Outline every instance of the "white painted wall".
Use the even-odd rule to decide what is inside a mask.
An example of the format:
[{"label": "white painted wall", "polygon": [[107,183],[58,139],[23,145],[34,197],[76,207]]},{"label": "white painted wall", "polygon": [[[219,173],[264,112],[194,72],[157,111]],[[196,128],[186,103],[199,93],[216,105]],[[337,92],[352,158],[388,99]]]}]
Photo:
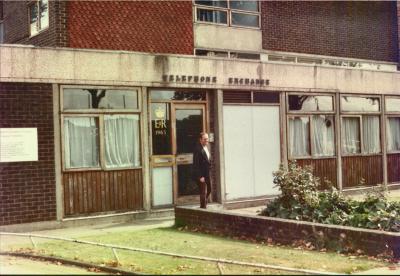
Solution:
[{"label": "white painted wall", "polygon": [[279,107],[273,106],[229,106],[223,106],[224,136],[225,172],[226,199],[231,200],[241,198],[278,194],[278,190],[273,185],[273,179],[272,172],[278,170],[280,162],[280,142],[279,119]]},{"label": "white painted wall", "polygon": [[[70,84],[109,85],[122,85],[157,87],[181,87],[223,89],[252,89],[292,91],[321,91],[355,93],[400,94],[400,72],[386,72],[307,65],[293,64],[275,64],[256,61],[217,59],[201,57],[170,55],[157,55],[131,52],[48,48],[14,45],[0,45],[0,81],[7,82],[44,82]],[[216,84],[168,83],[162,81],[162,74],[209,76],[217,76]],[[271,84],[265,87],[234,85],[228,83],[228,77],[254,78],[269,79]]]},{"label": "white painted wall", "polygon": [[260,52],[262,49],[262,33],[260,29],[239,28],[207,24],[200,24],[196,23],[198,24],[194,24],[194,42],[195,48],[205,48],[226,50],[247,51],[251,51]]}]

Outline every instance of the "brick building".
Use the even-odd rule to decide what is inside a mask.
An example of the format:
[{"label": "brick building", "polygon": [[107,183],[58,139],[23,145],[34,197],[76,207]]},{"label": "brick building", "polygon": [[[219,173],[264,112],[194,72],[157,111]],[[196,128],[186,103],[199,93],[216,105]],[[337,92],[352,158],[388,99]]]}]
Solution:
[{"label": "brick building", "polygon": [[8,226],[25,223],[42,225],[74,223],[78,220],[113,215],[129,218],[171,211],[173,205],[198,203],[198,191],[190,176],[191,152],[197,133],[204,130],[210,133],[213,162],[213,201],[226,205],[261,202],[278,192],[272,183],[272,171],[294,159],[303,165],[312,165],[319,177],[326,178],[342,190],[362,189],[384,183],[393,189],[400,185],[400,76],[399,71],[400,3],[395,1],[357,2],[273,1],[41,1],[0,1],[0,146],[0,225]]}]

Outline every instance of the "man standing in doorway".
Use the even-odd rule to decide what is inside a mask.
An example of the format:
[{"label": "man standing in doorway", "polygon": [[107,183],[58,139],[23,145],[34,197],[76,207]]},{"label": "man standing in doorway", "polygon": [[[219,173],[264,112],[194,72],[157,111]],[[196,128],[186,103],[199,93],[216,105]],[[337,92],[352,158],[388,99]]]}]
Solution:
[{"label": "man standing in doorway", "polygon": [[207,148],[208,142],[208,133],[202,132],[199,136],[199,142],[196,146],[193,153],[193,166],[192,170],[193,176],[193,180],[197,182],[199,186],[200,194],[200,208],[206,208],[211,192],[210,169],[211,161],[211,156],[208,147]]}]

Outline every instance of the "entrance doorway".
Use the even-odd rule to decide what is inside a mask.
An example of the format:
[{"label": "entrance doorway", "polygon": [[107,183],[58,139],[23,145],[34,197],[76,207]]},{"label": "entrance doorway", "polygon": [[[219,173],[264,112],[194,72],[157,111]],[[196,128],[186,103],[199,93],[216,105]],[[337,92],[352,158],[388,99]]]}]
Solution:
[{"label": "entrance doorway", "polygon": [[171,91],[150,91],[156,93],[157,97],[153,96],[150,104],[151,110],[151,119],[152,153],[151,159],[152,175],[152,203],[154,207],[160,207],[175,204],[177,205],[197,203],[199,199],[199,192],[197,184],[192,179],[193,150],[198,140],[198,134],[207,129],[206,124],[206,110],[205,92],[203,97],[194,97],[198,100],[192,102],[166,99],[158,99],[161,95],[158,93],[171,93]]}]

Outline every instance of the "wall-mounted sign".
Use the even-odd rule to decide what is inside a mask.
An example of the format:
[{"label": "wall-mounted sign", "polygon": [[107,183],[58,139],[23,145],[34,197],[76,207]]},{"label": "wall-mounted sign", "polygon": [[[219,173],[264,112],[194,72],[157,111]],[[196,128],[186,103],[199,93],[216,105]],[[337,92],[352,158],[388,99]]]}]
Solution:
[{"label": "wall-mounted sign", "polygon": [[228,80],[229,84],[238,85],[248,85],[253,86],[251,85],[261,86],[265,86],[269,85],[269,79],[263,79],[245,78],[240,78],[234,77],[236,78],[230,77]]},{"label": "wall-mounted sign", "polygon": [[[162,82],[184,83],[195,84],[217,84],[217,76],[204,76],[184,75],[162,75]],[[234,85],[239,86],[237,85],[254,86],[268,86],[270,81],[267,79],[251,78],[233,77],[229,77],[227,80],[228,85]]]},{"label": "wall-mounted sign", "polygon": [[167,82],[186,83],[203,84],[208,83],[216,83],[217,81],[217,77],[215,76],[206,76],[180,75],[163,75],[162,78],[163,82]]},{"label": "wall-mounted sign", "polygon": [[34,161],[38,161],[38,149],[37,128],[0,128],[0,162],[15,162]]}]

